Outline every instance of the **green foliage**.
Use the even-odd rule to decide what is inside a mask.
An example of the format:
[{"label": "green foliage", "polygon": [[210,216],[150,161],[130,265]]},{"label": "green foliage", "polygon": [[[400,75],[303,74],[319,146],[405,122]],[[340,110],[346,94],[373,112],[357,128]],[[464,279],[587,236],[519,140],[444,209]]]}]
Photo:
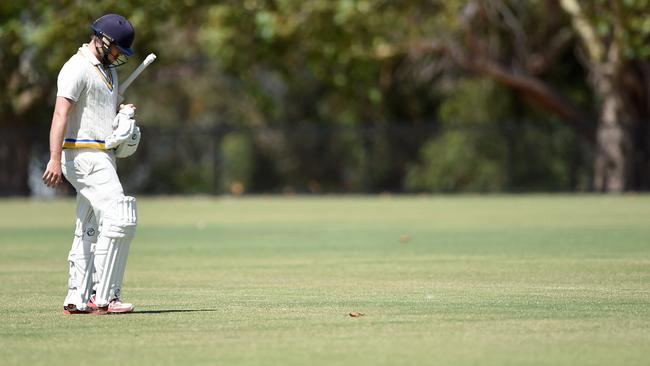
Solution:
[{"label": "green foliage", "polygon": [[[501,118],[511,102],[506,91],[497,87],[494,83],[484,79],[469,79],[458,82],[439,108],[440,117],[443,122],[441,135],[434,137],[422,147],[420,154],[421,165],[412,166],[406,179],[406,186],[411,190],[456,191],[496,191],[505,189],[507,180],[504,163],[506,155],[505,139],[493,129],[477,133],[484,126],[488,126]],[[465,127],[458,125],[458,121],[471,121],[474,125]]]},{"label": "green foliage", "polygon": [[[180,194],[194,194],[212,192],[213,188],[212,186],[214,169],[209,162],[196,162],[188,164],[185,160],[182,164],[178,162],[169,164],[175,160],[171,158],[165,161],[159,161],[153,164],[149,173],[156,180],[150,180],[148,186],[144,187],[144,190],[156,194],[161,194],[173,192]],[[182,159],[175,159],[178,161]]]},{"label": "green foliage", "polygon": [[531,190],[573,190],[580,186],[584,188],[588,173],[576,167],[577,162],[570,157],[581,156],[580,143],[574,131],[559,121],[521,118],[515,121],[509,119],[509,114],[513,107],[514,99],[510,91],[487,79],[466,79],[457,83],[440,106],[441,130],[439,135],[432,138],[420,149],[419,164],[410,165],[405,183],[406,188],[415,191],[454,192],[485,192]]},{"label": "green foliage", "polygon": [[[164,171],[170,163],[190,169],[214,166],[210,153],[189,155],[188,161],[156,151],[166,162],[152,160],[143,170],[152,174],[152,182],[139,186],[154,192],[165,191],[159,182],[169,182],[174,189],[215,191],[215,186],[228,183],[208,183],[215,176],[248,178],[254,188],[274,190],[285,185],[304,186],[311,180],[336,190],[400,190],[409,169],[408,189],[477,190],[505,189],[521,182],[543,181],[548,190],[575,185],[575,179],[566,177],[576,157],[559,164],[572,140],[562,125],[523,106],[524,101],[475,81],[473,86],[463,85],[468,76],[450,65],[449,58],[426,48],[435,44],[464,39],[461,17],[469,1],[391,0],[227,0],[218,2],[203,0],[109,0],[100,2],[28,0],[0,3],[0,126],[39,126],[46,129],[51,119],[57,73],[64,62],[90,37],[89,22],[108,11],[123,13],[136,27],[135,57],[118,71],[124,78],[150,51],[158,54],[158,61],[140,77],[127,94],[127,101],[138,105],[139,124],[152,128],[213,127],[224,124],[258,130],[246,138],[255,145],[251,164],[238,169],[229,164],[223,173]],[[569,20],[552,11],[557,6],[545,1],[487,1],[476,26],[485,33],[488,47],[516,69],[531,61],[521,55],[523,39],[534,57],[548,46],[554,31],[568,26]],[[648,57],[650,26],[647,0],[625,0],[620,3],[626,54],[634,62]],[[539,174],[523,168],[529,155],[520,152],[503,123],[507,120],[541,125],[556,131],[547,133],[525,126],[518,141],[545,141],[556,153],[536,156],[549,179],[529,179]],[[575,62],[574,38],[559,66],[547,69],[540,78],[571,92],[588,89],[585,71],[563,66]],[[600,0],[585,4],[604,41],[610,39],[614,19],[610,1]],[[441,130],[440,138],[424,143],[427,137],[418,135],[408,141],[396,141],[394,131],[400,128],[419,128]],[[515,35],[494,7],[504,3],[523,27]],[[292,133],[293,127],[308,123],[317,127],[320,139]],[[228,142],[234,156],[248,156],[243,142]],[[268,126],[280,135],[270,139],[258,138]],[[462,122],[481,125],[474,131],[453,128]],[[345,126],[347,132],[326,129],[330,126]],[[193,141],[199,149],[211,141]],[[470,160],[478,166],[459,169]],[[364,138],[367,125],[376,128]],[[436,183],[444,171],[446,183]],[[461,94],[450,98],[450,90]],[[444,163],[434,157],[445,156]],[[420,164],[413,164],[419,154]]]},{"label": "green foliage", "polygon": [[[597,1],[580,2],[589,20],[595,27],[599,37],[599,41],[606,45],[616,42],[620,42],[623,50],[623,55],[630,60],[642,60],[650,57],[650,44],[648,41],[650,38],[650,2],[647,0],[618,0],[614,1],[604,0],[595,0]],[[620,32],[615,34],[615,28]]]},{"label": "green foliage", "polygon": [[[420,158],[424,163],[420,166],[412,167],[406,179],[406,188],[413,190],[428,190],[436,192],[454,192],[458,191],[487,192],[499,191],[504,189],[506,179],[502,163],[505,152],[503,145],[490,141],[489,147],[474,135],[460,130],[448,130],[422,147]],[[498,154],[502,156],[486,156],[484,150]]]},{"label": "green foliage", "polygon": [[[379,75],[386,62],[384,54],[390,55],[394,47],[408,42],[414,29],[409,26],[409,19],[421,10],[428,11],[434,7],[430,2],[348,1],[283,1],[273,2],[260,1],[234,5],[227,2],[211,6],[205,14],[205,23],[212,25],[200,28],[199,36],[208,53],[219,60],[224,69],[241,75],[248,92],[254,95],[263,113],[273,121],[288,123],[298,120],[316,120],[332,122],[345,121],[356,124],[365,120],[382,121],[391,115],[383,100],[386,90],[379,85]],[[265,77],[271,72],[276,78],[275,89],[264,85]],[[306,103],[314,106],[310,109],[293,105],[298,96]]]}]

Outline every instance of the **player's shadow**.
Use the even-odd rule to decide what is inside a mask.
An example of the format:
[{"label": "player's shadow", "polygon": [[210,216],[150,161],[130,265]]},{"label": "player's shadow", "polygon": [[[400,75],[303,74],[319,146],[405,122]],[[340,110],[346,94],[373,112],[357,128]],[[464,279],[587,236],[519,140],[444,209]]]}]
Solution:
[{"label": "player's shadow", "polygon": [[164,309],[162,310],[137,310],[130,313],[124,313],[124,315],[131,314],[157,314],[174,313],[178,313],[201,312],[211,312],[219,310],[217,309]]}]

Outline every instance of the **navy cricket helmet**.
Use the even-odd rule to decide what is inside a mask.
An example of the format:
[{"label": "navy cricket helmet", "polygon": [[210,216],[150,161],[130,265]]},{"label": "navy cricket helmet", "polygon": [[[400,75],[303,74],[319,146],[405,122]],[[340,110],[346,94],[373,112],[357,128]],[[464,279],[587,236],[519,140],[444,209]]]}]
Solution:
[{"label": "navy cricket helmet", "polygon": [[106,37],[111,44],[115,44],[122,53],[127,56],[131,56],[134,53],[131,47],[135,37],[135,31],[131,23],[127,19],[120,15],[116,14],[106,14],[93,22],[91,28],[96,36],[102,38]]}]

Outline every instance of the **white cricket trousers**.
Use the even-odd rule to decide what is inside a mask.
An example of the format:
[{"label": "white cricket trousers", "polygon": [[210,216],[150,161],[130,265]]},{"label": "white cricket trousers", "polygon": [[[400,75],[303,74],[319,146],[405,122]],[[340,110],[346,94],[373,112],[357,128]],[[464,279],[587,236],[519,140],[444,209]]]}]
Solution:
[{"label": "white cricket trousers", "polygon": [[85,309],[92,291],[93,281],[93,246],[96,242],[99,231],[99,226],[104,216],[116,200],[124,197],[123,189],[117,174],[114,152],[89,148],[80,148],[76,149],[64,149],[62,156],[62,170],[64,175],[77,191],[77,200],[75,236],[68,257],[70,268],[68,290],[64,305],[73,304],[79,309]]}]

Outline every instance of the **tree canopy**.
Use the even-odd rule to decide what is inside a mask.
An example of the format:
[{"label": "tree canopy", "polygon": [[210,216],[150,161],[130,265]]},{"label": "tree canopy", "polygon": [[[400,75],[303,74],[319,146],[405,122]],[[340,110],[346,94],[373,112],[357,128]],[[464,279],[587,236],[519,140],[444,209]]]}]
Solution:
[{"label": "tree canopy", "polygon": [[[650,115],[650,7],[647,0],[599,0],[586,3],[570,0],[511,1],[507,0],[428,1],[420,0],[298,0],[182,1],[111,0],[100,2],[31,0],[0,3],[0,129],[32,126],[47,128],[51,118],[58,69],[90,37],[90,22],[108,11],[123,14],[136,26],[135,57],[118,71],[123,77],[151,51],[159,55],[156,65],[142,75],[129,92],[128,99],[138,105],[141,125],[151,128],[211,128],[226,125],[239,131],[220,143],[223,188],[236,181],[263,192],[287,185],[307,186],[315,181],[333,190],[472,191],[594,189],[612,191],[650,188],[650,148],[648,126]],[[306,124],[321,137],[310,141],[309,132],[297,134]],[[403,128],[411,129],[407,139],[398,138]],[[184,191],[187,182],[169,189]]]}]

